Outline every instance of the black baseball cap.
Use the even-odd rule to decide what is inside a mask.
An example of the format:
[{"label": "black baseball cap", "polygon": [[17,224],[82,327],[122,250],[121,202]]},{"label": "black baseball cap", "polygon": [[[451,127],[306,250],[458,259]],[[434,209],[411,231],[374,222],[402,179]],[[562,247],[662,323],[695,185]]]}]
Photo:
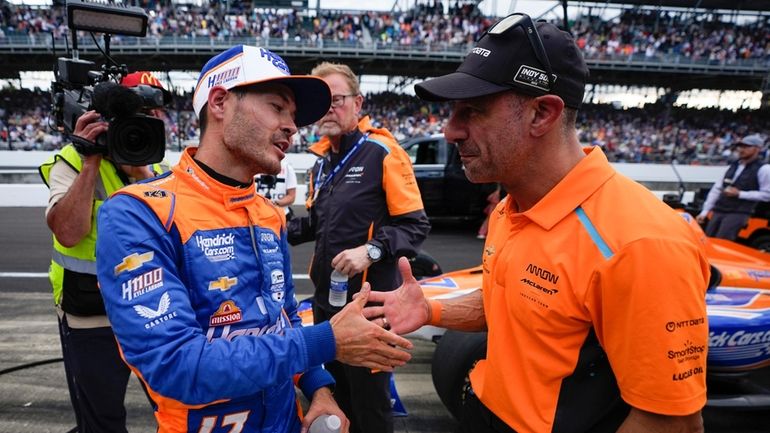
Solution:
[{"label": "black baseball cap", "polygon": [[416,94],[422,99],[432,101],[463,100],[511,90],[533,96],[541,96],[549,93],[561,97],[567,107],[578,109],[582,102],[586,82],[589,72],[582,55],[571,34],[563,31],[550,23],[538,22],[535,25],[552,70],[551,91],[547,79],[547,66],[539,60],[532,42],[521,25],[499,34],[485,33],[479,40],[454,73],[431,79],[415,85]]}]

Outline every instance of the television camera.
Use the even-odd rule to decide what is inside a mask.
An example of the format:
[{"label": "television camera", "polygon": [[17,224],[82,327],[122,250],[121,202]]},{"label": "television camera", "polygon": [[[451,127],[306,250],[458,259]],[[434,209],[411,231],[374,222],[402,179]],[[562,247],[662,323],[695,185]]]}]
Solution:
[{"label": "television camera", "polygon": [[[147,15],[141,8],[89,0],[67,0],[68,26],[72,33],[73,51],[71,58],[58,58],[55,70],[55,80],[52,84],[52,110],[56,126],[68,134],[78,152],[85,155],[102,154],[115,163],[138,166],[160,162],[165,154],[165,128],[163,120],[144,113],[152,109],[164,107],[164,95],[161,89],[144,84],[129,88],[121,85],[121,79],[129,73],[126,65],[119,65],[109,55],[109,37],[114,34],[141,36],[146,34]],[[103,33],[106,51],[102,52],[108,63],[98,68],[94,62],[78,58],[77,30]],[[108,131],[100,136],[93,142],[73,135],[78,118],[88,110],[96,110],[108,124]]]},{"label": "television camera", "polygon": [[268,200],[272,200],[272,191],[275,187],[277,183],[277,179],[275,175],[262,174],[257,177],[257,191],[264,191],[264,195]]}]

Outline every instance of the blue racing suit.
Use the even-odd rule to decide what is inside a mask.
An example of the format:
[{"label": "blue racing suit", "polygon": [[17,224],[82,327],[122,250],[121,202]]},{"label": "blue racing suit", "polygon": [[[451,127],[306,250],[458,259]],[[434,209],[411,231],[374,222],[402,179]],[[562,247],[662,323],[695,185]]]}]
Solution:
[{"label": "blue racing suit", "polygon": [[335,358],[334,336],[329,322],[302,328],[298,315],[283,213],[250,188],[242,189],[225,185],[213,179],[192,160],[196,149],[188,149],[171,172],[157,178],[122,189],[104,203],[98,215],[97,274],[108,315],[126,363],[143,380],[154,403],[160,432],[298,432],[301,427],[292,376],[303,372],[297,383],[309,399],[319,387],[333,385],[333,379],[320,365]]}]

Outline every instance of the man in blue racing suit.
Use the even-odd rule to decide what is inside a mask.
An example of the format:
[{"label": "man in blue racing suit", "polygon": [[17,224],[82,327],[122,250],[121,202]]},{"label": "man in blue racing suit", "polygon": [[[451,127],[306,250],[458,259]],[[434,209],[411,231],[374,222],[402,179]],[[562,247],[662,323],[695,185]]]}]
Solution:
[{"label": "man in blue racing suit", "polygon": [[[331,92],[322,80],[308,76],[291,76],[283,59],[264,48],[238,45],[214,57],[203,67],[192,102],[201,124],[201,141],[198,149],[187,149],[169,174],[121,190],[102,206],[97,224],[104,235],[97,241],[97,273],[107,312],[125,361],[146,385],[154,404],[160,432],[304,432],[319,414],[337,414],[343,421],[343,432],[350,425],[331,395],[332,378],[320,365],[335,359],[351,364],[390,371],[408,360],[411,343],[366,320],[361,313],[369,290],[329,322],[303,328],[298,317],[283,212],[255,192],[253,177],[259,173],[276,174],[297,127],[315,122],[329,109]],[[299,414],[293,378],[311,403],[303,420]]]}]

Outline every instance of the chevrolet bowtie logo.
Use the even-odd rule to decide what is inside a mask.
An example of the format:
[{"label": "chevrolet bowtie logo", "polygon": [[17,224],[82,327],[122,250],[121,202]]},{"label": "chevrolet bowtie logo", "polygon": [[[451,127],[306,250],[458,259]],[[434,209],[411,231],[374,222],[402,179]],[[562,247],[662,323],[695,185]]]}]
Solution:
[{"label": "chevrolet bowtie logo", "polygon": [[230,278],[225,276],[215,281],[211,281],[209,284],[208,290],[218,290],[227,291],[233,286],[237,284],[237,277]]},{"label": "chevrolet bowtie logo", "polygon": [[116,276],[120,274],[125,271],[131,271],[139,268],[145,263],[153,260],[154,256],[154,252],[149,252],[141,254],[135,253],[123,258],[122,262],[114,268],[114,272]]}]

